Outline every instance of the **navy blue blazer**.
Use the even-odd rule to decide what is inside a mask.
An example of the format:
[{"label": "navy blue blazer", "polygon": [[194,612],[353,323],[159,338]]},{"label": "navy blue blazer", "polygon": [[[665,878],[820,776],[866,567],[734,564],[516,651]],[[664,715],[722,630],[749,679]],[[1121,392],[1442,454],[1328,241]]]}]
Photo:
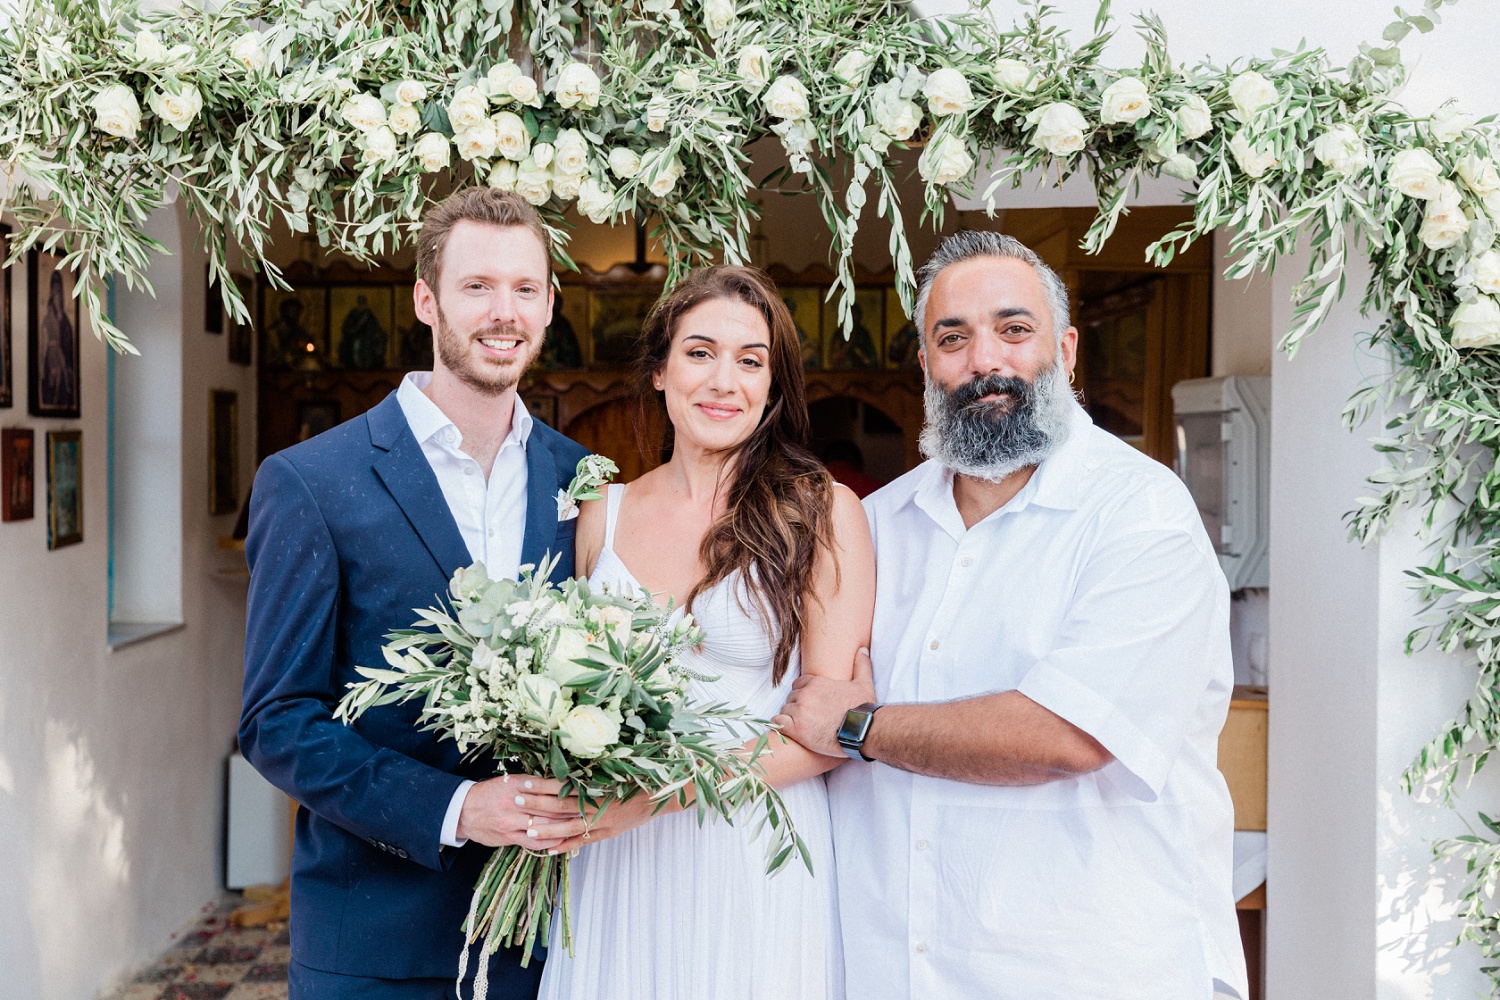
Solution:
[{"label": "navy blue blazer", "polygon": [[[382,666],[382,636],[416,621],[413,609],[431,606],[445,597],[449,578],[471,558],[434,475],[393,393],[368,413],[266,459],[255,478],[246,551],[251,571],[240,745],[243,755],[268,779],[300,804],[293,859],[291,934],[293,959],[316,970],[390,979],[455,976],[470,893],[491,849],[472,843],[460,849],[440,847],[441,824],[461,779],[493,776],[485,762],[462,763],[454,743],[417,730],[420,701],[371,709],[351,728],[330,715],[358,666]],[[575,520],[558,522],[555,495],[570,483],[585,449],[537,421],[527,441],[528,489],[522,563],[536,564],[547,551],[561,556],[555,578],[573,573]],[[502,976],[494,995],[509,997]],[[524,976],[528,997],[535,977]]]}]

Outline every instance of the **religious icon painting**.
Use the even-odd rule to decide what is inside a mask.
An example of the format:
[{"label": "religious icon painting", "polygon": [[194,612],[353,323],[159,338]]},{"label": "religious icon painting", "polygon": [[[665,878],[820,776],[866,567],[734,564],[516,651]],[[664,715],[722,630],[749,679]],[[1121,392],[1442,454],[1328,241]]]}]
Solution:
[{"label": "religious icon painting", "polygon": [[337,400],[329,399],[299,401],[296,410],[296,417],[298,428],[298,441],[305,441],[338,425],[341,420],[341,403]]},{"label": "religious icon painting", "polygon": [[895,287],[884,288],[886,341],[885,352],[885,367],[891,368],[920,369],[919,353],[921,342],[914,320],[908,316]]},{"label": "religious icon painting", "polygon": [[583,296],[583,291],[575,286],[565,286],[555,290],[552,320],[546,329],[542,348],[537,361],[539,367],[549,370],[570,370],[584,368],[584,361],[581,343],[578,336],[578,331],[585,328],[583,319],[586,303]]},{"label": "religious icon painting", "polygon": [[212,389],[210,393],[208,429],[209,439],[209,512],[213,515],[229,513],[237,509],[239,492],[238,473],[238,414],[237,393],[231,390]]},{"label": "religious icon painting", "polygon": [[272,368],[315,371],[327,364],[327,289],[322,286],[297,289],[280,289],[267,285],[261,298],[262,359],[265,365]]},{"label": "religious icon painting", "polygon": [[646,316],[660,295],[654,291],[649,293],[590,290],[588,304],[591,352],[593,364],[616,366],[628,365],[633,361]]},{"label": "religious icon painting", "polygon": [[390,366],[397,369],[426,371],[433,369],[433,341],[431,328],[416,316],[414,306],[413,285],[397,285],[392,287],[393,303],[393,360]]},{"label": "religious icon painting", "polygon": [[393,342],[392,288],[388,285],[355,285],[351,286],[334,286],[329,289],[329,363],[331,367],[361,370],[392,368],[388,354]]},{"label": "religious icon painting", "polygon": [[852,325],[847,338],[839,322],[839,293],[835,292],[833,298],[823,303],[823,326],[826,349],[825,366],[832,369],[869,369],[883,367],[882,356],[885,309],[883,288],[860,287],[856,289],[852,310]]},{"label": "religious icon painting", "polygon": [[[12,325],[12,280],[10,268],[4,268],[0,283],[0,332],[0,409],[14,406],[14,371]],[[0,225],[0,265],[8,258],[10,250],[10,226]]]},{"label": "religious icon painting", "polygon": [[83,541],[81,430],[49,431],[46,436],[47,450],[48,549],[55,549]]},{"label": "religious icon painting", "polygon": [[35,477],[34,431],[29,428],[0,428],[0,521],[17,521],[31,519],[34,515]]},{"label": "religious icon painting", "polygon": [[822,367],[823,357],[823,340],[821,322],[823,289],[816,287],[780,287],[780,295],[789,311],[798,336],[804,369],[814,369]]},{"label": "religious icon painting", "polygon": [[29,256],[28,283],[29,412],[36,417],[78,418],[80,414],[80,313],[78,301],[74,296],[75,274],[63,265],[60,255],[34,250]]},{"label": "religious icon painting", "polygon": [[[226,318],[227,330],[228,360],[232,363],[247,366],[253,363],[253,331],[250,322],[241,322],[232,316]],[[236,273],[231,276],[247,309],[253,316],[255,287],[253,278],[249,275]]]}]

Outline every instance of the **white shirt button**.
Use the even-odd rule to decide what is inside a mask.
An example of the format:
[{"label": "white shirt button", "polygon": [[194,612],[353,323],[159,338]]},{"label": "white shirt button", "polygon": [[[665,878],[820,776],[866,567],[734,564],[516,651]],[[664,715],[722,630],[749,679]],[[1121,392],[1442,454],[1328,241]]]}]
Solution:
[{"label": "white shirt button", "polygon": [[474,475],[474,470],[473,466],[464,466],[464,475]]},{"label": "white shirt button", "polygon": [[961,561],[961,565],[964,567],[968,567],[972,565],[972,557],[964,556]]},{"label": "white shirt button", "polygon": [[925,839],[923,840],[918,840],[915,846],[918,851],[923,851],[927,850],[929,845]]},{"label": "white shirt button", "polygon": [[915,952],[918,954],[925,954],[927,950],[927,946],[923,943],[920,943],[915,946]]},{"label": "white shirt button", "polygon": [[496,533],[494,528],[490,528],[488,531],[488,537],[494,537]]},{"label": "white shirt button", "polygon": [[930,650],[936,650],[940,647],[940,642],[934,638],[930,643]]}]

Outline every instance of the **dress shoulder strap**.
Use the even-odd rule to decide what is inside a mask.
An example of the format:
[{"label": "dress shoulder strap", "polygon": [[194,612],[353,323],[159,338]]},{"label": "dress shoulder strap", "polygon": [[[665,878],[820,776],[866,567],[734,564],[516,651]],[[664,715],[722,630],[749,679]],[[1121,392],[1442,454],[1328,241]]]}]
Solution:
[{"label": "dress shoulder strap", "polygon": [[626,488],[625,484],[612,484],[606,485],[606,527],[604,539],[604,549],[613,550],[613,543],[620,505]]}]

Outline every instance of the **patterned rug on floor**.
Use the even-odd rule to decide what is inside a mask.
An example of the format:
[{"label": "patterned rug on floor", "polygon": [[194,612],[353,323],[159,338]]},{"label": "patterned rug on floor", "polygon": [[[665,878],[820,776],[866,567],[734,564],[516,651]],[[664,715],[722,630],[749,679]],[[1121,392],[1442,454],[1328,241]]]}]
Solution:
[{"label": "patterned rug on floor", "polygon": [[229,923],[229,914],[244,901],[235,895],[205,907],[202,917],[160,959],[116,992],[108,995],[107,1000],[287,1000],[287,967],[290,957],[289,937],[284,925],[261,928],[238,928]]}]

